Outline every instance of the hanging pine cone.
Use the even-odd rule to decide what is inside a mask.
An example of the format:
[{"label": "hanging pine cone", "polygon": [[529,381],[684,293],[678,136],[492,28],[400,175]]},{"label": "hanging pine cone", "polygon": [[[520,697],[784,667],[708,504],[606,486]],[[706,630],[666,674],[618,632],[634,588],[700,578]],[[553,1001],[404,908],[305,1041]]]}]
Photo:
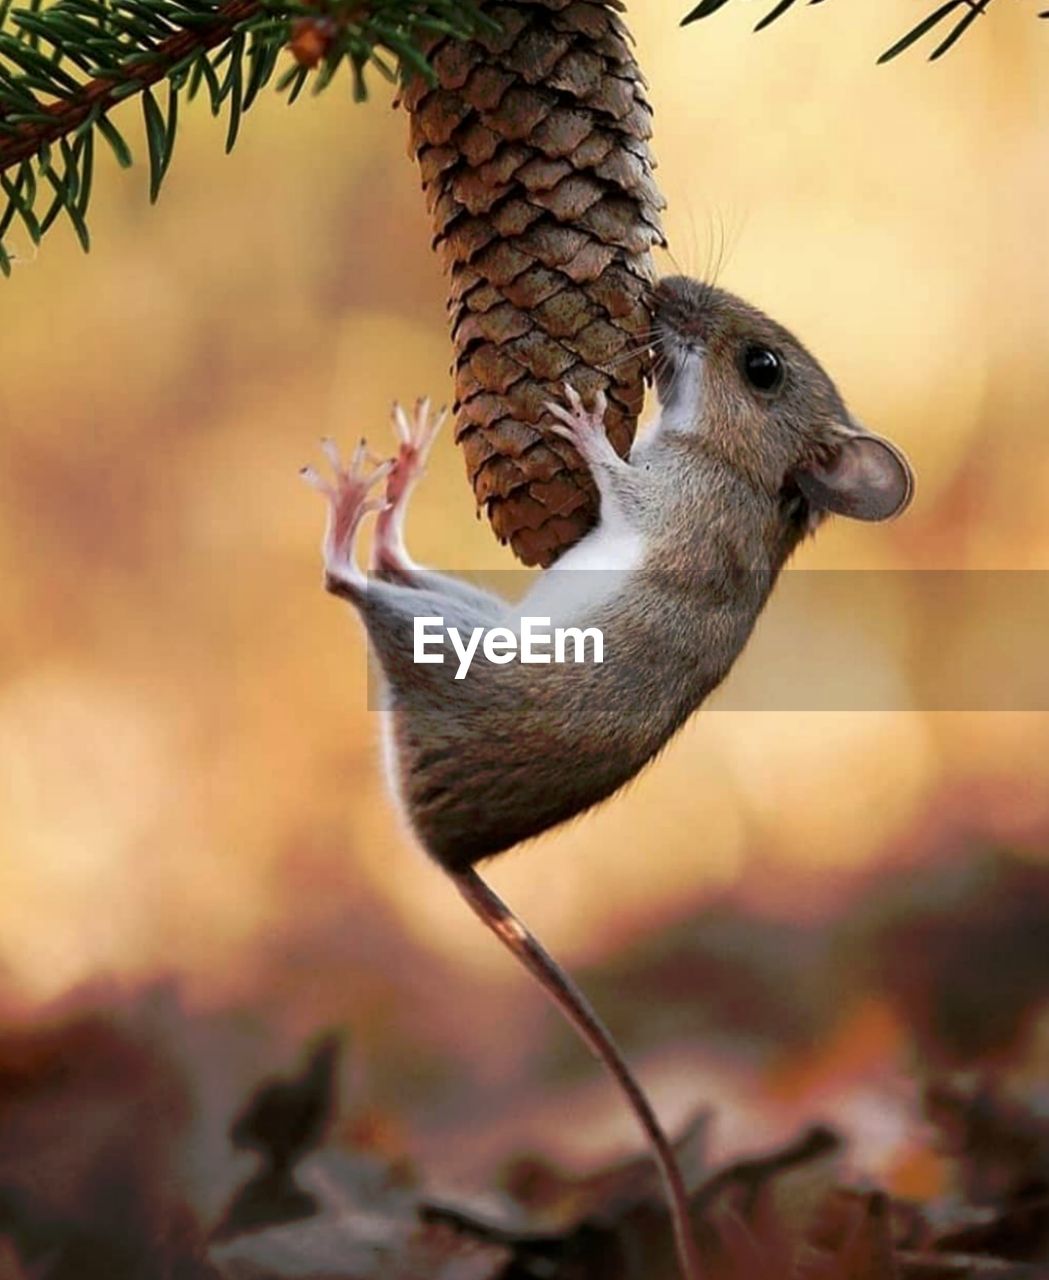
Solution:
[{"label": "hanging pine cone", "polygon": [[608,433],[616,449],[625,456],[634,436],[649,360],[642,348],[651,323],[645,300],[653,277],[651,248],[663,242],[659,213],[665,204],[652,178],[651,113],[618,0],[520,0],[512,5],[484,0],[479,6],[500,28],[468,42],[437,37],[427,51],[438,80],[436,88],[417,77],[402,96],[411,116],[411,152],[417,157],[435,229],[435,245],[448,272],[456,380],[457,440],[462,445],[478,504],[486,506],[493,529],[525,564],[549,564],[592,525],[598,497],[587,469],[571,446],[544,428],[550,421],[543,408],[568,379],[587,400],[601,389],[609,395]]}]

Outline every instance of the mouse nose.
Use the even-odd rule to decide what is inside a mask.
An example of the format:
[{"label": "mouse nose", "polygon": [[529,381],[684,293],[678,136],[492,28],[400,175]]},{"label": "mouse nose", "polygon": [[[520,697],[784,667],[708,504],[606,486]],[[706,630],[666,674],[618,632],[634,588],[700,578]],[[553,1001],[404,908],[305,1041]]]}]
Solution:
[{"label": "mouse nose", "polygon": [[663,323],[682,339],[691,343],[702,343],[706,340],[707,290],[702,283],[681,275],[666,277],[659,281],[653,293],[654,313],[657,324]]}]

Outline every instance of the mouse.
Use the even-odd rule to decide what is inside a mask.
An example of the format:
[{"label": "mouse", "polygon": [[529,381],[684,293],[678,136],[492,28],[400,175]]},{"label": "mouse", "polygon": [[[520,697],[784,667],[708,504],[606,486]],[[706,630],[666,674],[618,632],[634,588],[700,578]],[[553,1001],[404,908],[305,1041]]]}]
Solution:
[{"label": "mouse", "polygon": [[[583,813],[611,796],[649,764],[732,670],[792,552],[832,515],[876,523],[900,515],[914,496],[914,474],[902,449],[856,420],[821,364],[788,329],[723,287],[684,276],[669,276],[652,289],[650,347],[659,413],[622,458],[604,432],[605,397],[586,405],[571,385],[547,406],[551,432],[580,455],[595,482],[600,504],[595,526],[536,578],[521,601],[510,602],[465,580],[421,566],[407,553],[404,514],[444,416],[420,400],[411,412],[395,406],[396,455],[379,460],[362,441],[345,464],[333,442],[323,442],[330,471],[304,468],[304,476],[328,501],[323,551],[325,589],[354,608],[364,625],[383,680],[385,752],[392,793],[424,850],[446,871],[473,911],[534,975],[624,1089],[663,1175],[683,1274],[693,1280],[701,1274],[684,1187],[672,1147],[613,1039],[582,993],[477,871],[477,864]],[[601,640],[601,660],[571,662],[477,660],[464,677],[454,661],[417,661],[416,620],[437,620],[460,636],[520,638],[525,618]],[[376,516],[370,569],[359,565],[355,543],[367,515]]]}]

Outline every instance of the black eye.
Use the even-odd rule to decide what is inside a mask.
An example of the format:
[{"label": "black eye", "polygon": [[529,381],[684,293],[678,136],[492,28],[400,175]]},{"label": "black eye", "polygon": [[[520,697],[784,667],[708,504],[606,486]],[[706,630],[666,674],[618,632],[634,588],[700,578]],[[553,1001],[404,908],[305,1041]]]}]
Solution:
[{"label": "black eye", "polygon": [[747,381],[755,388],[764,392],[776,390],[783,380],[784,372],[783,364],[779,356],[769,348],[751,344],[743,351],[742,368]]}]

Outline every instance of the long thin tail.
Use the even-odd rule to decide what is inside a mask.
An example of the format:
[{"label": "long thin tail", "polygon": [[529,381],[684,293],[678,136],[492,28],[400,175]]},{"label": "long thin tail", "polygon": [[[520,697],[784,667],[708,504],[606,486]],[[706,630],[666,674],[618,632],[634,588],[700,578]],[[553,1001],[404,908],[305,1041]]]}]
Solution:
[{"label": "long thin tail", "polygon": [[473,869],[451,875],[458,889],[473,911],[519,961],[533,975],[619,1085],[648,1140],[665,1187],[681,1269],[686,1280],[702,1280],[702,1269],[690,1222],[687,1193],[674,1151],[649,1101],[608,1031],[584,994],[554,960],[525,925]]}]

